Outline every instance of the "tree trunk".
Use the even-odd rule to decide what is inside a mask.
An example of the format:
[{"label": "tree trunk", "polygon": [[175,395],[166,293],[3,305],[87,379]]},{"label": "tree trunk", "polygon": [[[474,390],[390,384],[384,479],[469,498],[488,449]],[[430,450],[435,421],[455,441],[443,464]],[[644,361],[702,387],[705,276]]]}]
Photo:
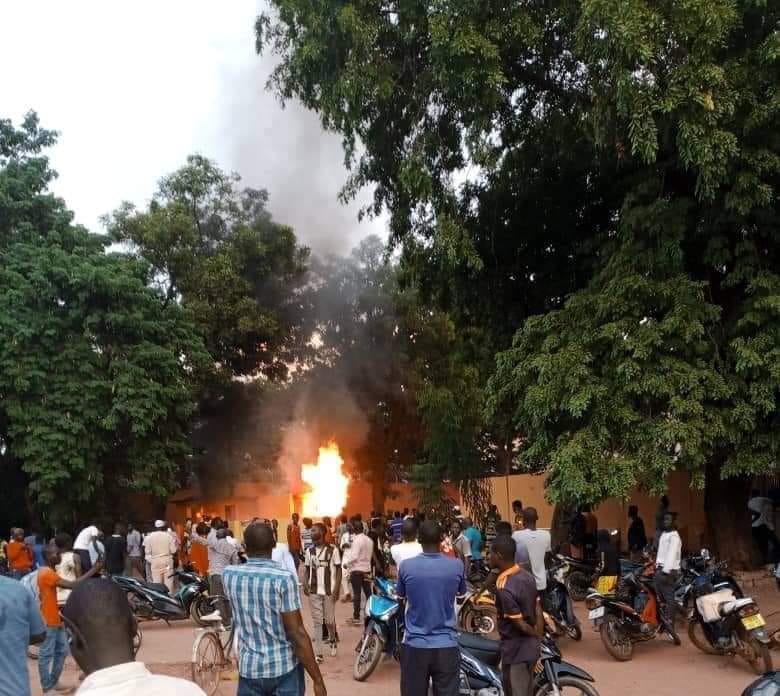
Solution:
[{"label": "tree trunk", "polygon": [[559,545],[568,544],[569,525],[576,509],[575,506],[568,506],[560,504],[556,504],[554,510],[550,530],[553,548]]},{"label": "tree trunk", "polygon": [[728,561],[733,567],[742,569],[757,565],[758,555],[751,533],[751,517],[747,507],[752,485],[751,478],[742,476],[724,479],[720,477],[721,461],[714,461],[707,465],[705,484],[705,513],[707,518],[708,536],[712,549],[719,559]]}]

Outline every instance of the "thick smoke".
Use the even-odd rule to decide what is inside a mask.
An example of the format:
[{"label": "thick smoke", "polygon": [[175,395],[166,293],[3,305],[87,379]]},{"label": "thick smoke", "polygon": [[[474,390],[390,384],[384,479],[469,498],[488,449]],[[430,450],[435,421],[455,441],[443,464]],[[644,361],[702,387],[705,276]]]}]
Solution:
[{"label": "thick smoke", "polygon": [[[275,95],[266,90],[267,79],[279,58],[268,51],[261,56],[254,53],[254,37],[252,23],[248,21],[246,43],[248,58],[244,63],[222,67],[221,131],[216,139],[231,144],[222,157],[227,167],[240,173],[247,185],[268,190],[270,195],[269,209],[278,221],[291,226],[302,241],[320,254],[334,253],[345,254],[362,238],[372,233],[384,236],[385,223],[381,219],[358,221],[358,209],[370,200],[371,192],[367,191],[357,200],[345,206],[338,201],[338,193],[348,177],[339,135],[324,131],[317,116],[291,99],[283,108]],[[258,13],[265,8],[265,3],[258,3]]]}]

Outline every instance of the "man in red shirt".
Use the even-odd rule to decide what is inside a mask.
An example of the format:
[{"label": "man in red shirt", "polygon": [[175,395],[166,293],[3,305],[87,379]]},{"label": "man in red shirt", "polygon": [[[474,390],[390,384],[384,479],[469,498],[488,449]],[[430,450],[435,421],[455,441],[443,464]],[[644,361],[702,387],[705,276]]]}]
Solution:
[{"label": "man in red shirt", "polygon": [[45,696],[53,692],[67,690],[67,687],[59,683],[68,651],[67,637],[61,619],[57,599],[57,587],[72,589],[82,582],[100,572],[102,565],[102,561],[97,561],[90,570],[75,581],[69,581],[58,576],[54,569],[61,561],[60,550],[55,546],[50,546],[43,552],[49,566],[38,570],[38,584],[41,614],[46,626],[46,637],[40,648],[38,664],[41,687]]},{"label": "man in red shirt", "polygon": [[301,532],[299,524],[299,515],[296,513],[292,513],[292,522],[287,528],[287,541],[290,552],[292,554],[296,569],[298,569],[301,558],[302,548]]},{"label": "man in red shirt", "polygon": [[14,531],[12,540],[8,543],[6,553],[12,577],[19,580],[31,571],[34,563],[34,557],[33,552],[29,545],[24,542],[24,530],[17,527]]}]

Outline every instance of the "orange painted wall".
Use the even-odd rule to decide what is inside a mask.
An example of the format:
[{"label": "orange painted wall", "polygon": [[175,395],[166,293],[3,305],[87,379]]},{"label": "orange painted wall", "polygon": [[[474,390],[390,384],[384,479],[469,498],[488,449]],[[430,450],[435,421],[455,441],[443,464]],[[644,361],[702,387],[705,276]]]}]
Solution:
[{"label": "orange painted wall", "polygon": [[[667,482],[671,510],[678,513],[677,522],[684,544],[691,549],[700,547],[705,542],[706,522],[704,507],[703,492],[691,489],[689,476],[684,472],[673,472]],[[511,519],[511,502],[519,498],[525,507],[535,507],[539,514],[539,527],[551,527],[554,508],[544,497],[544,476],[524,475],[514,475],[507,477],[498,477],[491,479],[494,501],[504,519]],[[644,520],[648,537],[654,537],[655,515],[660,499],[635,489],[626,500],[609,499],[594,509],[600,528],[611,528],[620,529],[625,544],[628,526],[627,511],[630,504],[637,504],[640,516]]]}]

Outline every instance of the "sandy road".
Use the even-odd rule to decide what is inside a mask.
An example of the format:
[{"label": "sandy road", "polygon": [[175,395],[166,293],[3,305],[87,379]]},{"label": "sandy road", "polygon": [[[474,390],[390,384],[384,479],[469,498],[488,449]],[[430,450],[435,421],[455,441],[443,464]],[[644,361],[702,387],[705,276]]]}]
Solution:
[{"label": "sandy road", "polygon": [[[598,636],[589,626],[585,626],[583,641],[577,644],[565,639],[560,643],[565,659],[588,671],[595,677],[600,696],[739,696],[744,688],[755,678],[742,660],[731,658],[711,657],[700,653],[682,634],[683,646],[676,647],[664,638],[637,646],[633,661],[626,663],[615,662],[606,652]],[[339,656],[333,658],[327,657],[323,668],[329,696],[396,696],[399,692],[399,667],[393,660],[385,660],[366,683],[355,682],[352,677],[354,650],[360,636],[360,630],[343,623],[350,613],[345,604],[339,604],[337,611],[341,641]],[[155,672],[189,677],[189,663],[196,626],[188,621],[170,626],[159,623],[144,624],[144,642],[138,657]],[[767,614],[780,608],[780,597],[761,598],[762,611]],[[30,662],[33,696],[41,696],[36,663]],[[224,681],[219,692],[221,696],[235,696],[236,682]],[[74,684],[78,674],[70,657],[64,679]],[[775,661],[780,669],[780,652],[774,652]],[[584,608],[580,605],[578,611],[584,614]]]}]

